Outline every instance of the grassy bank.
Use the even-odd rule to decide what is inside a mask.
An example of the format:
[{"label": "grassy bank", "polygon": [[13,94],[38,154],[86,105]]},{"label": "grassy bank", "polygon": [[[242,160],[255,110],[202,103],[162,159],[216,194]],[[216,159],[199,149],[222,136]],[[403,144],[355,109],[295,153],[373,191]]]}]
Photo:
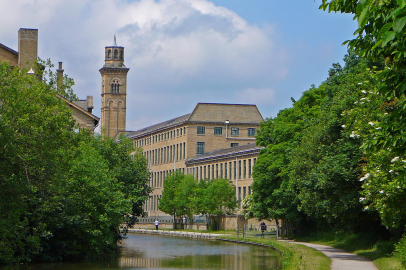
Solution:
[{"label": "grassy bank", "polygon": [[282,242],[278,242],[274,239],[268,238],[258,238],[256,237],[238,238],[232,235],[220,238],[244,241],[259,243],[268,245],[280,251],[282,258],[282,263],[283,269],[288,270],[326,270],[330,269],[331,262],[330,258],[326,257],[323,253],[308,247],[301,245],[294,245],[287,243]]},{"label": "grassy bank", "polygon": [[406,270],[401,264],[395,254],[393,254],[394,246],[395,242],[387,241],[378,241],[367,235],[351,234],[322,233],[317,235],[297,238],[294,240],[300,241],[321,244],[343,249],[371,260],[377,266],[379,270]]}]

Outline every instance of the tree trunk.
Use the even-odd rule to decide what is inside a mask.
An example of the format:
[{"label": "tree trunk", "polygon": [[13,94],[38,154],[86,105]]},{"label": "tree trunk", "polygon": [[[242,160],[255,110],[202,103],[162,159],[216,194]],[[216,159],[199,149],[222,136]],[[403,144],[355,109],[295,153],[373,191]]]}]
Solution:
[{"label": "tree trunk", "polygon": [[279,221],[276,217],[275,221],[276,225],[277,228],[276,229],[276,236],[278,239],[279,235]]}]

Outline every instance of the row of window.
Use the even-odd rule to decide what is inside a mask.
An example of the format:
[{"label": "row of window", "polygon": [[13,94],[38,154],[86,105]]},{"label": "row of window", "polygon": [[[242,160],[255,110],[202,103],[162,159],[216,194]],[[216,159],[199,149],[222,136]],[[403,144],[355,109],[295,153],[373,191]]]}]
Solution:
[{"label": "row of window", "polygon": [[144,211],[149,212],[158,211],[158,207],[159,201],[162,197],[162,195],[152,195],[154,196],[150,196],[148,200],[144,203]]},{"label": "row of window", "polygon": [[186,143],[184,142],[178,144],[164,147],[148,151],[144,151],[143,154],[147,160],[149,165],[155,165],[168,163],[176,161],[185,159],[186,157]]},{"label": "row of window", "polygon": [[[232,127],[231,126],[230,131],[231,136],[239,136],[240,132],[240,128],[236,127]],[[197,133],[198,135],[202,135],[206,134],[206,130],[205,126],[197,126]],[[222,135],[223,133],[223,127],[214,127],[214,135]],[[247,131],[247,136],[251,137],[254,136],[255,136],[255,128],[248,128]]]},{"label": "row of window", "polygon": [[[120,50],[120,53],[119,50],[115,49],[113,53],[114,55],[114,59],[117,59],[124,60],[124,50]],[[112,57],[112,51],[110,48],[108,51],[108,56],[107,54],[108,59],[111,59]]]},{"label": "row of window", "polygon": [[[240,187],[238,187],[238,207],[240,210],[241,206],[241,202],[248,196],[246,195],[251,195],[251,188],[249,185],[248,187],[244,186],[242,188]],[[243,194],[241,194],[241,188],[242,190]],[[248,194],[247,192],[248,190]]]},{"label": "row of window", "polygon": [[177,128],[179,129],[169,131],[154,135],[149,137],[134,141],[134,146],[137,147],[141,147],[152,144],[150,143],[155,143],[171,139],[177,137],[181,136],[186,135],[186,127],[181,127],[183,128]]},{"label": "row of window", "polygon": [[[197,142],[196,153],[197,155],[201,155],[205,153],[205,142]],[[232,143],[231,142],[230,147],[234,147],[239,146],[239,143]]]},{"label": "row of window", "polygon": [[[167,176],[175,170],[165,170],[167,171],[151,172],[151,174],[149,186],[152,187],[159,187],[163,188],[164,184],[164,182]],[[185,173],[185,168],[180,168],[182,169],[176,169],[179,171]]]},{"label": "row of window", "polygon": [[204,165],[191,168],[188,168],[187,171],[188,174],[193,174],[197,180],[208,179],[226,178],[230,180],[238,180],[250,178],[252,177],[252,169],[256,164],[256,158],[251,159],[246,159],[242,160],[225,162],[210,165]]}]

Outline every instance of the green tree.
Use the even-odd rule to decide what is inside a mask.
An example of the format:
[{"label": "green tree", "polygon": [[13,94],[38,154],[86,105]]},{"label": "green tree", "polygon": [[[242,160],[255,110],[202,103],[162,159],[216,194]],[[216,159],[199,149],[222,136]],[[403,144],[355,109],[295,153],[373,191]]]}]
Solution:
[{"label": "green tree", "polygon": [[95,149],[96,149],[106,162],[109,169],[111,171],[118,182],[122,183],[121,192],[125,194],[125,198],[131,200],[132,210],[127,213],[127,225],[130,226],[134,225],[139,215],[143,217],[147,214],[143,210],[143,204],[148,199],[151,189],[148,185],[150,173],[148,167],[146,158],[142,154],[141,149],[135,149],[131,140],[127,138],[122,134],[117,141],[107,136],[96,136],[96,138],[91,140]]},{"label": "green tree", "polygon": [[162,193],[162,197],[160,198],[158,208],[165,213],[169,214],[169,215],[173,216],[174,222],[173,226],[176,228],[176,217],[179,216],[179,211],[183,208],[180,202],[181,198],[180,197],[180,192],[185,175],[179,171],[175,171],[168,176],[165,180],[164,185],[164,189]]},{"label": "green tree", "polygon": [[[405,52],[406,38],[404,34],[406,22],[406,2],[402,0],[355,1],[337,0],[331,1],[323,0],[321,8],[329,11],[351,13],[358,22],[358,27],[353,40],[345,42],[362,56],[369,56],[376,60],[385,59],[386,68],[381,71],[373,71],[372,75],[377,83],[372,88],[372,93],[366,92],[365,98],[375,102],[369,102],[370,107],[374,109],[375,114],[358,114],[365,121],[359,121],[355,126],[359,136],[362,136],[363,143],[362,147],[368,161],[365,167],[365,176],[361,178],[364,182],[365,198],[364,202],[379,212],[384,224],[393,229],[404,228],[405,222],[404,207],[405,196],[402,191],[404,185],[405,173],[398,160],[406,160],[405,154],[406,142],[406,125],[403,120],[405,116],[406,100],[405,96],[406,86],[405,74],[406,68],[406,56]],[[357,112],[362,112],[364,106],[359,106]]]},{"label": "green tree", "polygon": [[74,132],[75,123],[65,102],[56,96],[56,90],[36,77],[12,68],[7,64],[1,63],[0,71],[0,158],[0,264],[7,263],[27,262],[32,260],[43,261],[72,260],[111,256],[120,238],[119,227],[129,215],[140,214],[140,206],[149,190],[146,186],[148,175],[145,159],[140,152],[135,153],[133,160],[129,155],[133,150],[132,145],[127,141],[116,142],[92,137],[90,133],[84,130],[78,133]]},{"label": "green tree", "polygon": [[214,179],[209,182],[205,193],[204,206],[204,210],[208,215],[211,221],[214,216],[222,216],[233,213],[237,206],[237,202],[235,196],[236,193],[235,188],[228,179]]},{"label": "green tree", "polygon": [[300,222],[302,216],[298,211],[298,202],[297,193],[294,182],[290,181],[289,174],[289,168],[291,152],[296,148],[300,141],[304,129],[309,126],[312,120],[320,113],[319,108],[321,101],[327,93],[322,89],[313,87],[304,93],[300,100],[294,102],[293,107],[280,111],[276,118],[270,118],[261,124],[260,129],[256,137],[258,145],[266,147],[260,151],[253,175],[254,181],[252,185],[253,193],[253,200],[252,209],[255,216],[259,219],[275,219],[278,227],[279,227],[278,219],[282,219],[286,224],[290,224],[293,229],[294,223]]},{"label": "green tree", "polygon": [[24,261],[28,261],[35,255],[41,252],[42,239],[47,239],[50,235],[43,220],[46,216],[47,209],[54,207],[54,196],[60,192],[61,176],[67,166],[70,153],[69,148],[77,143],[73,130],[74,124],[70,111],[48,86],[33,76],[22,73],[16,68],[12,70],[8,64],[0,63],[0,98],[1,102],[0,111],[0,233],[0,263],[8,263]]}]

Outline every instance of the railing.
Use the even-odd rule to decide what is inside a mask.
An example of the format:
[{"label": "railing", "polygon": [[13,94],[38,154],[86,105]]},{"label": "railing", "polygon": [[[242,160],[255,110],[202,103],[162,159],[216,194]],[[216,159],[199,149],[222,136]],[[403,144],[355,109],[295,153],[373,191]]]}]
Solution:
[{"label": "railing", "polygon": [[247,238],[252,237],[260,237],[267,238],[276,237],[277,240],[279,235],[276,229],[276,226],[268,226],[267,230],[265,230],[262,234],[261,230],[254,228],[248,228],[248,227],[245,223],[244,225],[238,228],[237,229],[237,237]]}]

